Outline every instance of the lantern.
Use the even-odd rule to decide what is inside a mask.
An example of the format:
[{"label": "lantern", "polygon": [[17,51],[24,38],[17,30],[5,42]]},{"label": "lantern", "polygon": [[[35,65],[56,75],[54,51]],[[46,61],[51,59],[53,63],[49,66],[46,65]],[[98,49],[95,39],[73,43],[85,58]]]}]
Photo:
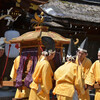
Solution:
[{"label": "lantern", "polygon": [[[7,41],[12,40],[12,38],[16,38],[16,37],[20,36],[19,32],[15,30],[9,30],[5,32],[5,37]],[[16,47],[15,49],[15,44],[11,44],[11,46],[9,54],[9,58],[14,58],[18,56],[19,55],[19,51]],[[8,54],[9,44],[5,44],[5,54],[7,57]]]}]

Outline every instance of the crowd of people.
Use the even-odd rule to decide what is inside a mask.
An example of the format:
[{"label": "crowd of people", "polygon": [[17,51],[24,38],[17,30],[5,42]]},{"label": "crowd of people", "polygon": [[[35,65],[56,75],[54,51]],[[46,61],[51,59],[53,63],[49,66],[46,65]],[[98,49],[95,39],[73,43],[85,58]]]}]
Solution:
[{"label": "crowd of people", "polygon": [[[56,52],[55,47],[55,43],[53,39],[49,37],[44,36],[43,38],[42,36],[42,44],[44,45],[45,49],[42,53],[39,59],[38,60],[34,70],[34,72],[32,75],[32,79],[33,79],[28,89],[26,86],[24,86],[18,87],[15,96],[15,98],[30,97],[27,99],[32,100],[50,100],[50,96],[49,96],[51,88],[53,90],[51,94],[56,95],[57,99],[58,100],[90,100],[89,91],[88,87],[93,87],[95,83],[98,84],[100,83],[100,68],[99,70],[100,62],[100,48],[98,51],[98,60],[96,61],[92,64],[91,60],[88,57],[87,59],[88,51],[87,53],[88,45],[88,38],[85,39],[77,49],[75,45],[72,38],[71,41],[69,45],[66,58],[66,62],[62,65],[60,66],[53,72],[52,68],[49,61],[53,59],[55,56]],[[19,66],[20,60],[20,56],[18,56],[14,61],[14,63],[10,75],[13,80],[16,80],[17,74],[17,70]],[[100,88],[96,89],[95,100],[100,100]],[[55,85],[53,89],[53,81],[55,81]],[[31,60],[29,61],[31,62]],[[33,63],[29,63],[31,64]]]}]

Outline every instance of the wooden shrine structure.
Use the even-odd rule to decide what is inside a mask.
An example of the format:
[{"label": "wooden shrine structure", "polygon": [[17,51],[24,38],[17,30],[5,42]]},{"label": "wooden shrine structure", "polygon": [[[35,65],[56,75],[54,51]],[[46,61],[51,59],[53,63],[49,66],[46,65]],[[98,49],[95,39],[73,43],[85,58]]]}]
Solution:
[{"label": "wooden shrine structure", "polygon": [[[16,38],[14,38],[8,42],[10,43],[8,44],[20,44],[20,56],[23,50],[24,49],[35,48],[37,51],[37,60],[40,56],[42,51],[41,50],[41,46],[44,50],[44,48],[41,41],[41,37],[46,36],[53,38],[55,42],[56,53],[59,53],[59,57],[61,57],[56,59],[60,59],[57,61],[62,61],[63,53],[63,46],[64,44],[68,44],[70,43],[70,39],[68,38],[66,38],[54,32],[50,31],[48,31],[48,27],[44,26],[37,26],[35,29],[35,31],[32,31],[25,33],[22,35]],[[14,86],[16,82],[14,81],[2,81],[1,85],[4,86]],[[51,61],[52,69],[55,70],[59,65],[58,66],[54,65],[54,63],[55,62]],[[60,64],[62,63],[60,62],[56,62]]]}]

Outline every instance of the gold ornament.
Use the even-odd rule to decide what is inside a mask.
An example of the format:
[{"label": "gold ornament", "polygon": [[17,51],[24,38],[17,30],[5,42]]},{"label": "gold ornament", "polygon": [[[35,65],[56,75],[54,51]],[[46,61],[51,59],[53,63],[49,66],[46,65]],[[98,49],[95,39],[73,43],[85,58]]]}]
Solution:
[{"label": "gold ornament", "polygon": [[35,22],[37,24],[33,25],[33,27],[38,26],[39,26],[43,23],[44,19],[43,15],[45,14],[42,12],[41,11],[41,15],[40,13],[41,17],[38,16],[36,12],[34,16],[35,18],[34,20],[32,17],[31,22]]}]

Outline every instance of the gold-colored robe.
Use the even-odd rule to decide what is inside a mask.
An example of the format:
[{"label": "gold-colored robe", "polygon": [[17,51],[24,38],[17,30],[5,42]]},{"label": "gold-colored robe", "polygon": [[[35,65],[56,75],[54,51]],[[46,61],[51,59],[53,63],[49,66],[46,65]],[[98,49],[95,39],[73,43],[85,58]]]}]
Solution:
[{"label": "gold-colored robe", "polygon": [[47,58],[43,57],[40,59],[39,60],[36,65],[35,70],[32,76],[33,80],[33,81],[30,85],[31,90],[30,93],[29,100],[33,100],[34,97],[34,100],[49,100],[49,93],[52,88],[52,80],[53,72],[51,68],[50,63],[45,59]]},{"label": "gold-colored robe", "polygon": [[[92,65],[87,77],[85,81],[85,85],[86,84],[93,86],[95,83],[96,81],[99,85],[100,83],[100,63],[98,59],[97,61],[95,61]],[[95,100],[100,100],[100,89],[96,89],[95,98]]]},{"label": "gold-colored robe", "polygon": [[[25,87],[27,86],[23,86],[19,88],[18,87],[16,91],[15,98],[19,98],[28,97],[29,96],[29,92],[30,92],[29,88]],[[13,66],[11,71],[10,76],[12,79],[13,80],[15,81],[17,76],[17,70],[19,66],[20,60],[20,56],[19,56],[15,58]]]},{"label": "gold-colored robe", "polygon": [[[76,59],[76,64],[78,64],[78,65],[81,69],[82,70],[82,74],[83,86],[84,88],[85,83],[86,82],[84,82],[86,78],[92,64],[91,60],[85,57],[85,58],[80,66],[78,62],[78,56]],[[79,97],[79,100],[90,100],[89,92],[88,88],[85,92],[85,94],[83,96]]]},{"label": "gold-colored robe", "polygon": [[[77,64],[70,62],[66,62],[65,64],[61,66],[56,70],[54,74],[54,78],[56,81],[56,85],[53,91],[53,94],[59,95],[57,97],[58,100],[72,100],[73,98],[73,94],[74,96],[75,89],[76,87],[76,90],[79,90],[77,91],[79,95],[80,92],[80,94],[84,94],[84,92],[85,92],[82,84],[81,75],[81,70],[79,69],[78,68]],[[61,98],[63,99],[60,99]]]}]

